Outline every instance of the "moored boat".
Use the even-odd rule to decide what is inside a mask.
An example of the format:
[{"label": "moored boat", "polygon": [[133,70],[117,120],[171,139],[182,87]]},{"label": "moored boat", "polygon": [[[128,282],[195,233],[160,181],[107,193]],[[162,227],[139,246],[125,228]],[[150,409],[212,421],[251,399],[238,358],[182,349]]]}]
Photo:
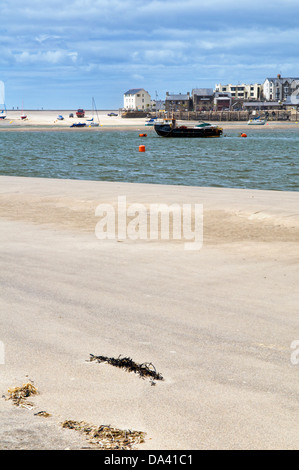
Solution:
[{"label": "moored boat", "polygon": [[4,82],[0,81],[0,119],[3,120],[7,117],[6,111],[5,98],[5,89]]},{"label": "moored boat", "polygon": [[69,127],[85,127],[86,125],[86,123],[77,122],[79,123],[74,123]]},{"label": "moored boat", "polygon": [[[100,123],[96,106],[94,98],[92,98],[92,114],[93,114],[91,119],[87,119],[88,122],[89,120],[89,127],[99,127],[100,125]],[[96,114],[96,116],[97,120],[95,122],[94,118]]]},{"label": "moored boat", "polygon": [[155,123],[157,119],[155,116],[154,118],[150,118],[145,121],[145,126],[153,126]]},{"label": "moored boat", "polygon": [[265,120],[267,119],[260,119],[260,117],[255,118],[251,119],[250,119],[247,124],[250,125],[265,125],[267,121]]},{"label": "moored boat", "polygon": [[154,128],[156,132],[159,136],[166,137],[176,137],[199,138],[205,138],[220,137],[223,133],[223,129],[216,125],[213,125],[209,123],[200,123],[192,127],[184,126],[186,125],[177,126],[175,119],[166,119],[162,121],[158,121],[154,124]]}]

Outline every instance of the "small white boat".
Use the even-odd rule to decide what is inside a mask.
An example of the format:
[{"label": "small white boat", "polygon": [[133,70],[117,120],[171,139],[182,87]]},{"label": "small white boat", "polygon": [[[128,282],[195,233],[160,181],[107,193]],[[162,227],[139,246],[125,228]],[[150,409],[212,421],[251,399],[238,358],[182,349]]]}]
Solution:
[{"label": "small white boat", "polygon": [[27,118],[27,116],[24,112],[24,105],[22,100],[22,113],[20,117],[21,120],[26,120]]},{"label": "small white boat", "polygon": [[5,96],[5,89],[4,82],[0,81],[0,105],[1,103],[0,112],[0,118],[1,120],[5,119],[7,115],[6,113]]},{"label": "small white boat", "polygon": [[267,121],[263,119],[255,118],[257,119],[252,119],[248,121],[248,125],[265,125]]},{"label": "small white boat", "polygon": [[153,117],[155,118],[150,118],[145,121],[145,126],[154,126],[155,122],[157,121],[157,117]]},{"label": "small white boat", "polygon": [[[100,123],[96,106],[94,98],[92,98],[92,112],[93,116],[92,118],[87,120],[88,122],[89,120],[89,127],[99,127],[100,125]],[[97,120],[95,121],[94,119],[95,115]]]}]

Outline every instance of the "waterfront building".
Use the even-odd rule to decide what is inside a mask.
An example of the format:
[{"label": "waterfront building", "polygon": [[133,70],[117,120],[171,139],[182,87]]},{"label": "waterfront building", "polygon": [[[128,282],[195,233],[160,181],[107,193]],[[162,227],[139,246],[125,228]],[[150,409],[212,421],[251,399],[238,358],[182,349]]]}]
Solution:
[{"label": "waterfront building", "polygon": [[145,90],[142,88],[139,88],[135,89],[131,89],[124,93],[124,109],[127,110],[143,110],[145,111],[151,108],[151,97],[149,93]]},{"label": "waterfront building", "polygon": [[263,87],[263,92],[264,98],[268,101],[284,101],[294,93],[294,91],[298,88],[299,78],[295,78],[287,77],[283,78],[279,73],[276,78],[266,78]]},{"label": "waterfront building", "polygon": [[232,102],[232,97],[230,92],[215,92],[214,95],[214,109],[217,111],[225,111],[230,110]]},{"label": "waterfront building", "polygon": [[197,88],[192,90],[192,94],[193,110],[196,111],[203,111],[210,110],[213,108],[214,100],[214,92],[212,88]]},{"label": "waterfront building", "polygon": [[187,94],[171,94],[168,92],[166,92],[165,107],[166,111],[172,111],[170,112],[181,111],[190,111],[192,108],[192,102],[189,91]]},{"label": "waterfront building", "polygon": [[226,92],[231,93],[231,97],[234,99],[255,100],[260,100],[262,92],[262,84],[241,84],[235,85],[231,84],[223,85],[220,83],[215,85],[215,92]]}]

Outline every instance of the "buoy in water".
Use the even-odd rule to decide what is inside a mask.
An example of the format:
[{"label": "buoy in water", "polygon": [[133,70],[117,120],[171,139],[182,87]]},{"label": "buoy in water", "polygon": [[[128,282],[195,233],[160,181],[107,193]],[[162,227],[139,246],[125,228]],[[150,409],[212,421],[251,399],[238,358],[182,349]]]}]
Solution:
[{"label": "buoy in water", "polygon": [[248,134],[243,133],[242,132],[241,137],[245,137],[246,139],[247,135]]},{"label": "buoy in water", "polygon": [[147,137],[147,134],[139,134],[139,137]]},{"label": "buoy in water", "polygon": [[140,145],[139,148],[139,152],[145,152],[145,146],[144,145]]}]

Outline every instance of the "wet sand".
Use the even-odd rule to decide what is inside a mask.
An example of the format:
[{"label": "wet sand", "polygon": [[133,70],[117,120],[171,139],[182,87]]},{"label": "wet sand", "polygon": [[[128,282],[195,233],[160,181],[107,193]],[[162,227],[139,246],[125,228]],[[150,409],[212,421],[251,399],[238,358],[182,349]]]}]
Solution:
[{"label": "wet sand", "polygon": [[[34,404],[33,410],[15,408],[10,401],[0,400],[0,448],[83,448],[87,443],[74,432],[61,429],[60,423],[68,418],[96,425],[107,424],[123,429],[132,429],[146,432],[146,440],[139,449],[299,449],[298,366],[291,363],[291,342],[298,340],[299,222],[299,193],[99,182],[8,177],[0,179],[0,225],[1,277],[0,339],[5,347],[5,364],[1,365],[1,395],[6,395],[7,389],[32,380],[41,394],[31,399]],[[98,240],[94,232],[97,220],[95,209],[99,203],[110,203],[115,207],[119,195],[126,195],[127,203],[204,204],[204,231],[203,248],[199,251],[185,251],[181,241],[125,240]],[[165,379],[154,386],[147,380],[109,365],[89,362],[89,354],[112,356],[128,356],[138,363],[151,362]],[[34,415],[42,409],[52,415],[47,419]]]}]

